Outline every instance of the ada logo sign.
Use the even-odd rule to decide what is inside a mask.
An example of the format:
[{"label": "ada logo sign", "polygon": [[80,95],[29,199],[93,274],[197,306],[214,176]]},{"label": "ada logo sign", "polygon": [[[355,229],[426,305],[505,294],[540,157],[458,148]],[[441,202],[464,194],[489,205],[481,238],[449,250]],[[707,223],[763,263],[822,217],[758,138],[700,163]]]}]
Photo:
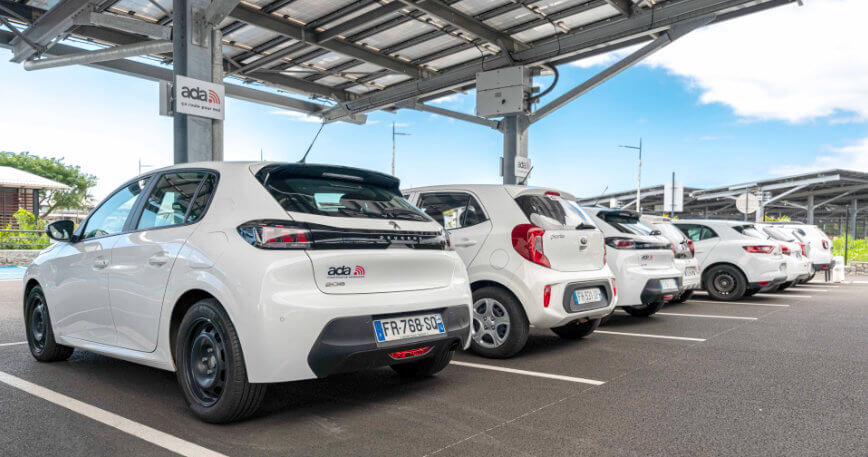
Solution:
[{"label": "ada logo sign", "polygon": [[524,178],[527,177],[530,172],[531,166],[531,160],[526,157],[517,156],[515,159],[515,176]]},{"label": "ada logo sign", "polygon": [[364,267],[359,265],[353,267],[344,265],[342,266],[330,266],[327,272],[327,276],[330,278],[364,278],[366,273]]},{"label": "ada logo sign", "polygon": [[181,76],[177,76],[175,84],[175,111],[178,113],[195,115],[220,120],[224,119],[224,96],[225,90],[223,85]]}]

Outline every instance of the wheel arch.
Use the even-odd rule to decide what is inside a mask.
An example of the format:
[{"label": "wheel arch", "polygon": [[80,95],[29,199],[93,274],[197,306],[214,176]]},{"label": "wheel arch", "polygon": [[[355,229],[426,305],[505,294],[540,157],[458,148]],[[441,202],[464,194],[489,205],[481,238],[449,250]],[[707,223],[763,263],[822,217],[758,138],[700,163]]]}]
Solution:
[{"label": "wheel arch", "polygon": [[471,291],[472,292],[484,287],[494,287],[502,289],[511,295],[516,301],[518,303],[521,310],[525,315],[525,319],[529,320],[524,303],[515,291],[501,282],[489,279],[480,279],[482,280],[472,281],[470,285]]},{"label": "wheel arch", "polygon": [[734,268],[741,276],[744,281],[746,286],[748,285],[747,276],[743,269],[736,264],[729,262],[724,261],[720,261],[712,264],[704,268],[702,274],[702,282],[701,284],[703,288],[707,288],[707,282],[709,278],[708,273],[716,267],[722,266],[726,266]]},{"label": "wheel arch", "polygon": [[23,307],[26,307],[28,297],[31,291],[36,287],[41,285],[36,278],[30,278],[26,283],[24,288],[23,295]]},{"label": "wheel arch", "polygon": [[210,298],[216,300],[220,305],[220,301],[211,293],[202,289],[194,288],[185,292],[176,300],[172,309],[169,324],[169,343],[168,341],[170,355],[173,365],[175,362],[175,345],[177,334],[180,324],[187,312],[193,305],[201,300]]}]

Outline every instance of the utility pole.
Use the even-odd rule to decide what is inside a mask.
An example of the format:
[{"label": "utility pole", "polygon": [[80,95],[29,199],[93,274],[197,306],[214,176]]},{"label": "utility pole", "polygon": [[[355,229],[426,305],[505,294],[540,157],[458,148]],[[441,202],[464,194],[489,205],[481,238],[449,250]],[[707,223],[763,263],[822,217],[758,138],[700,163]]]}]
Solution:
[{"label": "utility pole", "polygon": [[392,155],[391,174],[395,177],[396,169],[396,136],[410,136],[410,133],[398,132],[396,130],[396,124],[393,120],[392,127]]},{"label": "utility pole", "polygon": [[140,157],[138,160],[138,175],[141,175],[142,173],[142,168],[148,168],[152,167],[152,165],[144,164],[142,164],[142,161]]},{"label": "utility pole", "polygon": [[638,148],[637,146],[624,145],[620,145],[619,147],[638,150],[638,169],[637,180],[636,203],[636,211],[639,212],[641,211],[641,206],[640,202],[641,196],[641,180],[642,158],[642,138],[640,137]]}]

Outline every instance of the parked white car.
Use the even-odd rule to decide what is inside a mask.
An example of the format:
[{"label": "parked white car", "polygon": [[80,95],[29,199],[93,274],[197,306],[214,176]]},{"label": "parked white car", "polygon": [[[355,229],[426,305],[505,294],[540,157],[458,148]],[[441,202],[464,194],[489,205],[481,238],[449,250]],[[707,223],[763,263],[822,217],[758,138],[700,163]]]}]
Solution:
[{"label": "parked white car", "polygon": [[761,223],[755,225],[760,231],[771,240],[777,241],[781,245],[782,253],[787,262],[787,278],[786,282],[780,285],[778,290],[782,290],[800,283],[806,282],[813,275],[813,267],[811,261],[806,255],[806,245],[802,243],[790,232],[783,230],[778,226]]},{"label": "parked white car", "polygon": [[752,295],[763,289],[773,288],[787,281],[787,264],[779,244],[762,238],[762,234],[754,233],[756,229],[753,224],[738,221],[716,220],[678,220],[673,223],[694,243],[696,258],[700,261],[703,288],[715,299],[729,301]]},{"label": "parked white car", "polygon": [[608,250],[608,258],[618,284],[619,299],[618,306],[633,316],[647,317],[659,311],[667,300],[674,298],[680,292],[683,274],[674,265],[674,251],[671,243],[658,232],[639,221],[639,214],[633,211],[598,208],[585,208],[603,232]]},{"label": "parked white car", "polygon": [[617,299],[613,275],[607,265],[602,233],[575,204],[571,195],[552,189],[496,185],[453,185],[411,189],[404,191],[410,201],[447,229],[454,248],[467,266],[473,292],[473,325],[472,350],[483,356],[500,358],[512,356],[525,346],[530,326],[550,329],[559,336],[571,339],[584,337],[596,329],[601,319],[612,311]]},{"label": "parked white car", "polygon": [[832,240],[820,228],[815,225],[792,223],[783,223],[774,225],[787,232],[792,233],[801,243],[805,244],[805,251],[811,262],[813,267],[813,271],[812,276],[808,280],[813,279],[815,273],[821,271],[830,271],[834,265],[834,257],[832,251]]},{"label": "parked white car", "polygon": [[166,168],[135,178],[108,196],[74,232],[72,221],[54,222],[47,231],[58,242],[44,251],[27,270],[24,279],[24,305],[27,339],[34,358],[47,362],[67,359],[76,348],[176,372],[184,397],[194,413],[207,422],[233,421],[254,413],[263,398],[266,384],[313,378],[375,366],[390,366],[401,375],[429,376],[447,366],[455,349],[469,345],[471,297],[466,269],[457,253],[449,249],[444,230],[399,195],[399,180],[385,174],[338,166],[293,164],[204,162]]},{"label": "parked white car", "polygon": [[642,215],[639,220],[650,228],[660,231],[661,235],[669,240],[672,244],[674,252],[674,265],[682,274],[681,286],[677,295],[668,300],[669,303],[681,303],[692,297],[693,291],[701,288],[701,270],[698,261],[695,257],[693,241],[689,239],[672,223],[672,219],[664,216]]}]

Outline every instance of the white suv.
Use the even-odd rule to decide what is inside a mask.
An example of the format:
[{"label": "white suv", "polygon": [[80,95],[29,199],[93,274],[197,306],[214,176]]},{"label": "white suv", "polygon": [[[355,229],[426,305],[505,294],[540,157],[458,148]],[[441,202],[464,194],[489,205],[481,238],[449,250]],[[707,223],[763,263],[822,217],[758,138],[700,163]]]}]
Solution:
[{"label": "white suv", "polygon": [[608,250],[608,257],[616,278],[619,290],[619,299],[618,306],[633,316],[646,317],[658,312],[667,300],[673,298],[679,293],[683,274],[674,266],[674,252],[671,242],[662,236],[656,231],[639,221],[639,214],[633,211],[596,208],[585,208],[603,232]]},{"label": "white suv", "polygon": [[455,185],[410,189],[405,191],[411,201],[447,229],[453,246],[467,266],[473,292],[473,328],[472,349],[480,355],[500,358],[514,355],[526,345],[530,325],[550,329],[563,338],[580,338],[594,331],[602,318],[611,312],[616,302],[616,290],[612,273],[607,266],[602,234],[586,215],[571,202],[572,195],[550,189],[495,185]]},{"label": "white suv", "polygon": [[790,232],[781,229],[781,227],[769,224],[761,223],[755,225],[759,230],[770,239],[776,241],[781,244],[782,251],[788,264],[787,269],[788,274],[787,281],[779,286],[778,290],[784,290],[787,288],[806,281],[813,275],[813,268],[810,260],[806,254],[806,245],[802,243]]},{"label": "white suv", "polygon": [[397,178],[374,172],[338,166],[273,163],[238,163],[208,162],[168,167],[131,180],[109,195],[74,232],[71,220],[49,224],[48,234],[58,242],[41,253],[24,276],[24,313],[28,345],[35,359],[46,362],[64,360],[77,348],[175,372],[186,401],[194,413],[207,422],[230,422],[254,413],[263,398],[266,384],[314,378],[376,366],[390,366],[402,376],[429,376],[447,366],[455,349],[469,345],[471,293],[465,268],[459,256],[448,248],[446,235],[440,226],[401,197]]},{"label": "white suv", "polygon": [[716,220],[678,220],[673,223],[690,239],[694,242],[696,256],[702,269],[702,278],[703,288],[715,299],[729,301],[752,295],[763,289],[770,289],[787,281],[787,262],[783,257],[780,245],[776,242],[769,241],[757,232],[753,224],[738,221]]},{"label": "white suv", "polygon": [[694,290],[701,288],[701,270],[698,261],[695,257],[695,252],[693,241],[687,238],[678,228],[674,226],[671,219],[664,216],[642,215],[639,220],[646,225],[659,231],[661,235],[669,240],[672,244],[675,256],[674,265],[682,274],[682,283],[678,294],[670,299],[668,303],[682,303],[691,297]]},{"label": "white suv", "polygon": [[829,271],[834,265],[832,249],[832,241],[820,228],[815,225],[784,223],[775,225],[785,231],[793,234],[801,243],[805,244],[805,251],[811,262],[813,267],[813,271],[812,276],[808,280],[813,279],[813,275],[819,271]]}]

